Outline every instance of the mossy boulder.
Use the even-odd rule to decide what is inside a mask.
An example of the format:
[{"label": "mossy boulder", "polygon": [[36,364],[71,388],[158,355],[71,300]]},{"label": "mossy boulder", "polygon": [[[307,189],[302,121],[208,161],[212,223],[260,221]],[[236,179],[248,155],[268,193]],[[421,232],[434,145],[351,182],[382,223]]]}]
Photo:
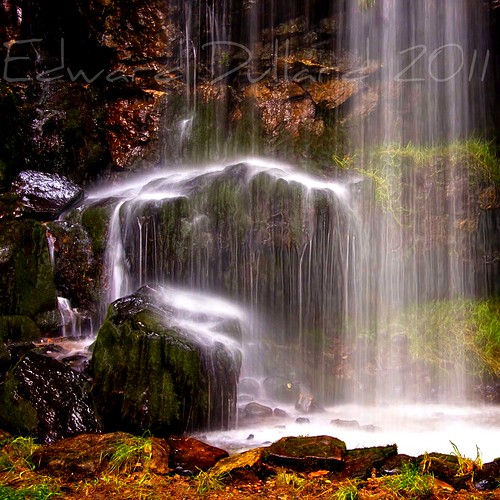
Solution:
[{"label": "mossy boulder", "polygon": [[56,291],[46,236],[46,228],[38,222],[31,220],[23,220],[21,221],[6,221],[0,224],[0,315],[11,316],[26,316],[34,319],[38,314],[57,309],[57,302]]},{"label": "mossy boulder", "polygon": [[106,430],[121,430],[141,433],[148,429],[156,434],[163,435],[201,429],[212,429],[228,427],[235,418],[236,392],[241,360],[235,341],[214,331],[214,315],[178,309],[179,304],[174,304],[176,291],[171,289],[144,287],[134,294],[116,301],[109,307],[107,318],[98,333],[91,362],[91,369],[94,379],[94,396]]},{"label": "mossy boulder", "polygon": [[33,341],[38,339],[42,336],[40,330],[31,318],[24,316],[0,316],[0,341],[8,340],[21,341]]},{"label": "mossy boulder", "polygon": [[346,446],[344,442],[339,439],[328,436],[317,436],[309,437],[299,436],[297,437],[285,437],[274,443],[269,447],[266,456],[266,461],[272,464],[292,467],[304,470],[315,468],[325,468],[331,470],[338,470],[342,468],[344,464],[344,456],[346,452]]}]

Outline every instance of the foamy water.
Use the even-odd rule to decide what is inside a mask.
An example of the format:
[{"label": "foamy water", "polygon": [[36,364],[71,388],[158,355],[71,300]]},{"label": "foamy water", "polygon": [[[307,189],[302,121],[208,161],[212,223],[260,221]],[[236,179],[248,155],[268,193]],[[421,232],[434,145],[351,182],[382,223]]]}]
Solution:
[{"label": "foamy water", "polygon": [[[330,435],[345,441],[348,449],[393,444],[397,444],[399,453],[414,456],[432,452],[453,453],[453,442],[463,456],[475,459],[478,448],[483,462],[489,462],[500,456],[500,408],[496,406],[469,406],[465,407],[438,405],[410,405],[379,407],[365,407],[352,405],[329,408],[323,413],[307,414],[279,405],[289,413],[289,418],[281,418],[271,417],[263,423],[245,426],[229,431],[214,432],[203,435],[208,443],[234,453],[261,446],[265,446],[285,436],[301,436]],[[362,426],[367,424],[381,429],[373,431],[345,428],[333,425],[329,422],[336,419],[345,420],[355,420]],[[299,416],[310,419],[310,424],[299,424],[294,421]],[[252,433],[253,439],[247,439]]]}]

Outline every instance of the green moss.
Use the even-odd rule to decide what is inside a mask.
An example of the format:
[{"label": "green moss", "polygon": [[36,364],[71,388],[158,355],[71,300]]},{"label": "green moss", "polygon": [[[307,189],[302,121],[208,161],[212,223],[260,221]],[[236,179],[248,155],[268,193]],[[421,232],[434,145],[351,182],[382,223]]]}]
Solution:
[{"label": "green moss", "polygon": [[39,314],[57,308],[56,291],[44,226],[36,221],[27,220],[23,221],[12,221],[1,224],[0,237],[0,246],[2,250],[2,259],[0,263],[0,314],[28,316],[34,318]]},{"label": "green moss", "polygon": [[122,322],[118,325],[110,307],[110,314],[100,330],[95,344],[92,362],[94,377],[99,387],[99,393],[108,399],[112,394],[115,399],[116,408],[125,419],[129,418],[136,423],[130,427],[136,430],[180,429],[182,424],[189,421],[190,415],[182,415],[186,408],[186,401],[197,394],[196,405],[202,408],[202,412],[208,412],[208,396],[203,389],[206,385],[199,352],[176,332],[160,326],[163,319],[147,311],[138,312],[131,321]]},{"label": "green moss", "polygon": [[410,308],[389,327],[397,335],[403,334],[410,340],[410,349],[414,359],[424,362],[427,366],[432,367],[435,375],[460,372],[483,379],[500,378],[500,298],[479,301],[467,300],[436,301]]},{"label": "green moss", "polygon": [[15,434],[34,434],[38,424],[38,418],[36,410],[30,402],[22,398],[18,391],[19,382],[12,373],[8,373],[4,381],[0,386],[0,426]]},{"label": "green moss", "polygon": [[41,333],[39,329],[31,318],[24,316],[0,316],[0,341],[32,341],[40,339]]},{"label": "green moss", "polygon": [[419,172],[431,178],[442,172],[444,168],[463,169],[467,176],[471,186],[486,184],[500,184],[500,163],[498,153],[493,143],[474,138],[464,141],[457,141],[446,145],[426,146],[415,146],[410,143],[406,145],[394,144],[383,144],[363,152],[357,152],[350,156],[332,155],[335,164],[342,169],[355,171],[370,179],[374,186],[376,200],[387,211],[392,213],[398,218],[406,210],[404,201],[402,197],[405,182],[405,175],[409,176],[411,172]]},{"label": "green moss", "polygon": [[89,235],[92,241],[92,247],[97,258],[103,255],[106,248],[107,240],[107,234],[110,217],[110,209],[106,207],[95,206],[86,209],[82,214],[81,219],[81,223]]}]

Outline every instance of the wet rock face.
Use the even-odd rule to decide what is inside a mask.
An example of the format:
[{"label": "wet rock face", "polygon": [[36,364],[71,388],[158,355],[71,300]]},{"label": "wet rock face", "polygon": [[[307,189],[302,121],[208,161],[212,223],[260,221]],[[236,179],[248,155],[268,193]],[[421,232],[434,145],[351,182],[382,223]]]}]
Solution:
[{"label": "wet rock face", "polygon": [[149,153],[151,158],[151,150],[156,144],[157,150],[161,148],[157,142],[162,113],[161,112],[165,93],[157,91],[141,98],[135,98],[121,99],[109,104],[107,108],[106,126],[107,130],[107,137],[113,162],[118,167],[128,167],[131,161]]},{"label": "wet rock face", "polygon": [[57,309],[56,292],[47,244],[45,227],[38,222],[30,220],[22,221],[8,221],[0,223],[0,315],[16,315],[27,316],[35,319],[38,314]]},{"label": "wet rock face", "polygon": [[99,270],[99,264],[94,253],[93,243],[86,230],[80,224],[61,221],[56,221],[47,225],[47,232],[52,241],[54,252],[54,275],[55,283],[60,294],[71,301],[71,306],[95,315],[100,292],[99,287],[100,282],[98,278]]},{"label": "wet rock face", "polygon": [[100,426],[95,415],[90,397],[90,382],[85,376],[72,370],[56,360],[29,350],[19,361],[14,354],[13,361],[18,361],[14,368],[8,372],[3,383],[0,387],[0,426],[16,434],[28,434],[38,438],[42,443],[49,443],[76,434],[87,432],[99,432]]},{"label": "wet rock face", "polygon": [[[232,344],[228,337],[224,342],[209,339],[198,331],[189,329],[176,315],[175,308],[164,295],[161,288],[144,287],[135,294],[116,301],[110,306],[106,320],[98,334],[91,363],[91,369],[95,383],[94,394],[106,430],[131,430],[139,433],[147,429],[161,435],[183,432],[189,430],[224,428],[231,424],[235,415],[236,389],[240,366],[240,354],[225,346]],[[192,319],[204,327],[203,315],[195,314]]]},{"label": "wet rock face", "polygon": [[83,190],[74,183],[65,177],[58,174],[51,174],[29,170],[21,172],[14,180],[11,187],[11,192],[18,197],[21,211],[24,214],[45,219],[54,219],[67,208],[71,205],[75,203],[83,197]]}]

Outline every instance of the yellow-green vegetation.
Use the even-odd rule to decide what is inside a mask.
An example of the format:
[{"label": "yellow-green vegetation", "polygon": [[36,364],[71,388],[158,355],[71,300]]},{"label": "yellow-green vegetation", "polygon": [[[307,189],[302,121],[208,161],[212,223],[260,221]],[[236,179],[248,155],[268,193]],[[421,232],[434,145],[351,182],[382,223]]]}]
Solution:
[{"label": "yellow-green vegetation", "polygon": [[358,0],[358,5],[359,3],[360,8],[365,9],[371,8],[376,5],[376,0]]},{"label": "yellow-green vegetation", "polygon": [[44,500],[61,496],[59,484],[56,479],[40,475],[34,473],[35,465],[33,461],[33,454],[39,446],[31,437],[6,437],[0,440],[0,498],[3,500]]},{"label": "yellow-green vegetation", "polygon": [[457,457],[459,468],[457,474],[459,476],[466,476],[472,474],[477,470],[479,470],[482,468],[483,464],[479,449],[476,445],[477,454],[474,460],[466,457],[460,452],[456,444],[450,441],[453,448],[452,456],[453,455]]},{"label": "yellow-green vegetation", "polygon": [[213,474],[209,471],[200,471],[194,478],[196,485],[196,492],[202,495],[210,492],[219,491],[223,490],[225,486],[222,480],[222,476],[217,476]]},{"label": "yellow-green vegetation", "polygon": [[15,437],[17,438],[7,441],[0,450],[0,472],[21,472],[27,469],[32,470],[34,466],[32,459],[34,451],[39,447],[31,437]]},{"label": "yellow-green vegetation", "polygon": [[148,435],[140,437],[134,436],[118,444],[110,460],[109,467],[109,471],[113,473],[123,473],[130,474],[137,471],[145,473],[149,472],[149,467],[152,455],[152,437]]},{"label": "yellow-green vegetation", "polygon": [[[414,357],[434,366],[439,370],[446,371],[451,366],[462,370],[467,373],[480,377],[500,377],[500,297],[477,301],[464,299],[460,300],[436,301],[412,308],[404,314],[394,327],[394,331],[404,331],[410,340],[411,350]],[[462,366],[456,366],[461,362]]]},{"label": "yellow-green vegetation", "polygon": [[382,144],[362,152],[356,152],[352,155],[334,156],[333,161],[338,168],[357,172],[373,181],[376,199],[384,209],[397,215],[405,210],[404,203],[401,198],[404,184],[404,173],[408,174],[413,168],[415,172],[423,172],[433,177],[445,168],[464,168],[468,173],[470,185],[485,183],[500,184],[500,162],[497,149],[493,143],[476,138],[472,138],[465,141],[457,141],[450,143],[431,146],[416,146],[410,143],[404,145],[393,143]]},{"label": "yellow-green vegetation", "polygon": [[358,500],[359,497],[358,486],[356,481],[349,480],[339,486],[337,490],[334,494],[332,498],[335,500]]},{"label": "yellow-green vegetation", "polygon": [[3,500],[47,500],[47,499],[60,497],[63,495],[59,492],[53,491],[49,485],[41,484],[37,484],[25,488],[17,489],[7,486],[0,485],[0,498]]},{"label": "yellow-green vegetation", "polygon": [[275,480],[276,486],[280,488],[289,487],[295,490],[299,490],[303,488],[307,483],[307,479],[303,478],[292,472],[284,470],[280,470],[277,474]]},{"label": "yellow-green vegetation", "polygon": [[412,464],[404,463],[400,474],[385,477],[382,482],[383,486],[388,489],[396,492],[404,498],[417,499],[422,499],[429,498],[432,496],[434,484],[434,477],[430,474],[425,473],[417,466]]}]

